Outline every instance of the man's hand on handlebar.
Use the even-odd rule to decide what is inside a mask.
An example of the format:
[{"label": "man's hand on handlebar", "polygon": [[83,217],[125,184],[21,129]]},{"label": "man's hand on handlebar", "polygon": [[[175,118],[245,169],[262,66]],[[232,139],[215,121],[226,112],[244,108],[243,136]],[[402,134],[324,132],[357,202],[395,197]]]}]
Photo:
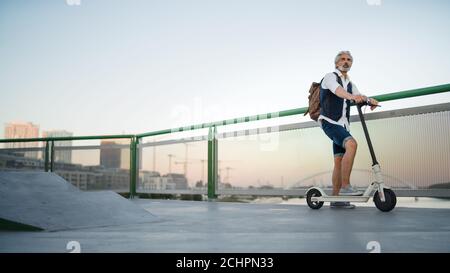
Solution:
[{"label": "man's hand on handlebar", "polygon": [[378,101],[372,98],[367,98],[366,96],[360,95],[352,95],[352,99],[351,100],[356,103],[359,104],[369,105],[371,110],[373,110],[378,106]]},{"label": "man's hand on handlebar", "polygon": [[378,106],[378,101],[372,98],[369,98],[369,102],[370,108],[372,111]]},{"label": "man's hand on handlebar", "polygon": [[358,104],[361,103],[365,102],[367,101],[367,97],[360,95],[353,95],[352,98],[353,101],[356,101],[354,102]]}]

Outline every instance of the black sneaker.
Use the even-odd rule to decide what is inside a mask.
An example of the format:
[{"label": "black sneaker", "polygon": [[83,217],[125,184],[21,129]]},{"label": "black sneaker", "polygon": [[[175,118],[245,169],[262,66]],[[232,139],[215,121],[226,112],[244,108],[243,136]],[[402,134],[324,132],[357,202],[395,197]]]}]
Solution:
[{"label": "black sneaker", "polygon": [[356,206],[352,204],[349,203],[351,202],[330,202],[330,208],[335,208],[350,209],[354,209]]}]

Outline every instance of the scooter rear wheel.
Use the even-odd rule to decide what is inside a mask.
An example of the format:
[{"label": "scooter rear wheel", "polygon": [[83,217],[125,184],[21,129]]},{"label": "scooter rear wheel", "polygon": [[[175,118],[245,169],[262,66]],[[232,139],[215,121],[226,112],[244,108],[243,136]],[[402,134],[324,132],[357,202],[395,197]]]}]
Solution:
[{"label": "scooter rear wheel", "polygon": [[312,201],[311,198],[314,197],[318,197],[322,196],[321,192],[319,190],[315,189],[310,189],[307,194],[306,199],[308,206],[312,209],[319,209],[323,206],[324,202],[322,201]]},{"label": "scooter rear wheel", "polygon": [[377,190],[374,195],[373,200],[375,204],[378,209],[384,212],[388,212],[395,208],[397,200],[395,194],[392,190],[384,188],[384,192],[385,198],[385,202],[382,202],[379,196],[379,192]]}]

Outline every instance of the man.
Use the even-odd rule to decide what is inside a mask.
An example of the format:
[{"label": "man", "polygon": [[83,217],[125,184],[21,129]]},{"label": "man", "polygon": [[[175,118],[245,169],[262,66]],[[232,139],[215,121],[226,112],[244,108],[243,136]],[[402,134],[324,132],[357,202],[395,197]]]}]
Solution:
[{"label": "man", "polygon": [[[350,101],[352,100],[358,103],[367,101],[367,97],[361,94],[354,83],[350,82],[348,74],[353,62],[353,58],[349,51],[340,51],[335,58],[335,72],[326,74],[321,83],[320,90],[320,100],[321,110],[318,120],[324,132],[333,142],[334,166],[332,177],[333,191],[333,195],[340,195],[353,196],[362,195],[363,193],[357,190],[350,185],[350,176],[357,148],[357,143],[350,133],[349,121],[350,111]],[[329,207],[336,208],[356,208],[349,202],[331,202]],[[378,103],[375,99],[370,98],[371,105],[371,110],[375,109]]]}]

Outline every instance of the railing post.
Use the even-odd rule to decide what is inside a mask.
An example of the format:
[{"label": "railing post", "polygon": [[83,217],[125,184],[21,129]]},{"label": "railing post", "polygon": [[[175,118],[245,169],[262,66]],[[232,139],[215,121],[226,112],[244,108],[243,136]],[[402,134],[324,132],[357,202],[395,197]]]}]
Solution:
[{"label": "railing post", "polygon": [[136,195],[137,174],[137,166],[136,162],[137,158],[137,145],[139,141],[139,139],[135,137],[132,137],[130,141],[130,199],[134,198]]},{"label": "railing post", "polygon": [[46,141],[45,144],[44,162],[44,168],[45,172],[48,172],[49,170],[49,147],[50,149],[49,144],[50,146],[49,141]]},{"label": "railing post", "polygon": [[208,142],[208,200],[213,200],[217,198],[216,192],[217,178],[218,155],[218,143],[216,135],[216,126],[209,127]]},{"label": "railing post", "polygon": [[50,163],[50,172],[53,172],[54,170],[54,161],[55,157],[54,148],[54,142],[52,139],[51,143],[50,158],[51,158]]}]

